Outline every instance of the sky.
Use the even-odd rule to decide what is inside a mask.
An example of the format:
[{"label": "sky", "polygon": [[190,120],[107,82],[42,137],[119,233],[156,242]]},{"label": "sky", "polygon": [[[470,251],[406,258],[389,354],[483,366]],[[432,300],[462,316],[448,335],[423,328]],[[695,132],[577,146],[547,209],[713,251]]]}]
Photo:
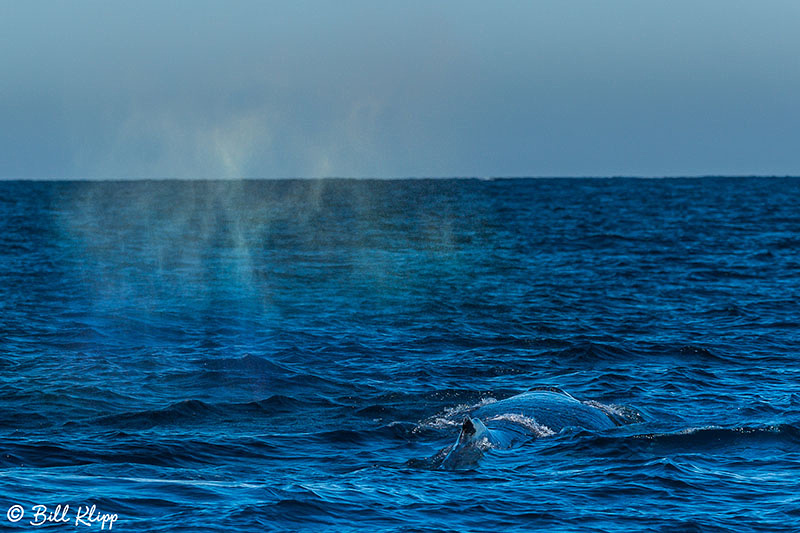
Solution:
[{"label": "sky", "polygon": [[112,0],[0,0],[0,178],[262,178],[317,177],[800,175],[800,3],[796,0],[634,0],[420,1],[384,2],[353,0],[308,1]]}]

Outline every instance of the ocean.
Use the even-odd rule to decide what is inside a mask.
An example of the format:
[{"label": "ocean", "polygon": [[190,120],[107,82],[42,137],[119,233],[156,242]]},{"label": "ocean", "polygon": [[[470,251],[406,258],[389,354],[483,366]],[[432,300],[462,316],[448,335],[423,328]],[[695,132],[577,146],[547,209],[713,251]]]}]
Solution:
[{"label": "ocean", "polygon": [[[780,178],[614,179],[523,179],[0,182],[0,527],[11,530],[172,532],[177,531],[800,531],[800,179]],[[574,426],[506,449],[491,449],[470,469],[443,469],[430,459],[457,439],[463,418],[475,410],[536,387],[559,387],[582,402],[624,414],[624,424],[601,431]]]}]

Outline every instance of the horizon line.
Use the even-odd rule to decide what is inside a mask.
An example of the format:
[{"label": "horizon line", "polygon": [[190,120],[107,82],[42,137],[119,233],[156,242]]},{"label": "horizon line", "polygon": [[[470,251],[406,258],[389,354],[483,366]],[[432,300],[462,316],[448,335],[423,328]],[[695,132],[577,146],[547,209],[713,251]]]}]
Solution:
[{"label": "horizon line", "polygon": [[149,177],[122,177],[118,176],[100,177],[43,177],[39,176],[29,177],[0,177],[0,182],[110,182],[175,181],[179,182],[192,181],[321,181],[325,180],[340,181],[381,181],[468,180],[488,181],[501,180],[590,179],[639,179],[643,180],[698,179],[785,179],[800,178],[800,174],[729,174],[665,175],[620,175],[509,175],[487,176],[464,175],[442,176],[341,176],[305,177],[298,176],[278,177],[171,177],[167,176]]}]

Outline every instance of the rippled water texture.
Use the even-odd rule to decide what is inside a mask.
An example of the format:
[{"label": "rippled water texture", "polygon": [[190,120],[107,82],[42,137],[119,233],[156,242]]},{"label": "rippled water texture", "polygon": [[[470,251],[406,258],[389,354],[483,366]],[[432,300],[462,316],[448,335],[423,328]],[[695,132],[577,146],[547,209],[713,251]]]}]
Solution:
[{"label": "rippled water texture", "polygon": [[[613,180],[504,180],[0,183],[0,524],[28,531],[34,505],[84,506],[119,515],[114,531],[410,530],[707,531],[800,531],[800,378],[798,294],[800,285],[800,181],[792,179]],[[432,468],[430,458],[455,441],[465,413],[537,386],[558,386],[581,400],[637,416],[605,432],[570,428],[505,450],[490,450],[476,468],[451,472]],[[20,504],[25,518],[12,524],[5,511]],[[73,524],[52,524],[54,532],[87,529]]]}]

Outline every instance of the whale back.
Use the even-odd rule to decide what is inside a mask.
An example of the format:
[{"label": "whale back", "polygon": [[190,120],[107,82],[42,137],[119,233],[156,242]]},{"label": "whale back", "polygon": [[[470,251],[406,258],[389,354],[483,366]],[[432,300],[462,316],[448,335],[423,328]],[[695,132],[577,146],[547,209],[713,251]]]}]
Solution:
[{"label": "whale back", "polygon": [[505,415],[520,415],[554,432],[559,432],[566,428],[575,427],[597,431],[612,428],[617,425],[605,412],[598,408],[581,402],[565,392],[555,389],[530,390],[529,391],[485,406],[475,411],[473,415],[479,417],[491,428],[493,419],[501,418]]}]

